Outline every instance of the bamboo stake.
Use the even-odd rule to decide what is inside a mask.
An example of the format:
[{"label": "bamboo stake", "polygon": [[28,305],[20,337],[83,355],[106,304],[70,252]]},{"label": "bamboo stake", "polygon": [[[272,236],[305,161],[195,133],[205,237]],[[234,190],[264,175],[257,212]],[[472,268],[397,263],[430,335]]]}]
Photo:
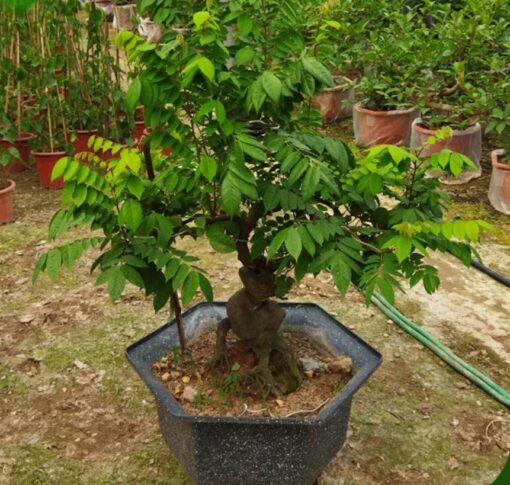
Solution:
[{"label": "bamboo stake", "polygon": [[[53,132],[51,107],[51,103],[48,103],[47,110],[46,109],[47,114],[48,130],[49,140],[50,152],[54,152]],[[40,34],[40,44],[42,59],[46,59],[45,48],[44,38],[45,32],[45,23],[44,20],[39,30]],[[46,85],[44,89],[46,95],[49,96],[49,90]]]},{"label": "bamboo stake", "polygon": [[[18,78],[17,85],[17,118],[16,122],[18,134],[19,138],[21,135],[22,110],[21,93],[21,83]],[[17,50],[16,55],[16,66],[19,71],[20,65],[20,38],[19,31],[17,27],[15,27],[16,33],[16,46]]]}]

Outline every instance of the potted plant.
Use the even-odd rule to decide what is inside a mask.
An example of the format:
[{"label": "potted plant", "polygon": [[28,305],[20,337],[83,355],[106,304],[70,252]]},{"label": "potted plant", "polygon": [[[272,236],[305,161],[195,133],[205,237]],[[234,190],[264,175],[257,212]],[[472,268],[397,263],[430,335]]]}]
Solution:
[{"label": "potted plant", "polygon": [[[437,21],[428,29],[429,34],[424,41],[422,52],[426,60],[421,84],[417,89],[417,96],[423,118],[416,121],[413,127],[413,145],[419,145],[435,130],[448,125],[452,130],[452,137],[428,148],[423,155],[429,155],[445,148],[452,149],[469,157],[476,166],[464,172],[458,177],[448,178],[444,183],[464,183],[481,175],[482,129],[480,122],[489,114],[490,97],[488,93],[497,82],[502,73],[499,66],[505,64],[504,56],[494,49],[494,45],[502,44],[506,29],[506,20],[497,14],[501,6],[493,2],[484,2],[478,5],[468,2],[457,11],[444,4],[444,9],[435,9],[433,13]],[[459,36],[466,39],[462,42],[458,42]]]},{"label": "potted plant", "polygon": [[356,86],[357,103],[353,109],[353,122],[356,144],[363,147],[384,144],[409,145],[412,121],[419,115],[413,99],[414,85],[420,66],[420,59],[416,54],[416,39],[420,37],[422,28],[415,20],[413,12],[400,11],[394,6],[387,10],[387,21],[376,30],[369,24],[368,40],[358,48],[358,53],[365,66],[365,71]]},{"label": "potted plant", "polygon": [[68,17],[68,23],[72,28],[74,40],[68,44],[69,56],[69,74],[66,80],[66,88],[69,94],[69,98],[73,100],[73,110],[68,113],[68,129],[71,133],[73,146],[75,153],[88,152],[88,139],[93,135],[112,136],[122,141],[125,137],[119,128],[120,121],[117,115],[119,110],[124,108],[121,103],[123,99],[119,96],[121,77],[120,69],[112,55],[110,41],[108,37],[108,27],[104,21],[105,17],[103,11],[93,3],[87,6],[87,17],[85,23],[75,15]]},{"label": "potted plant", "polygon": [[509,84],[502,81],[500,90],[496,85],[494,100],[496,105],[493,110],[489,123],[486,129],[487,134],[495,133],[498,139],[497,143],[500,148],[492,151],[491,156],[492,171],[488,196],[490,202],[495,209],[505,214],[510,214],[510,165],[507,155],[510,151],[510,103],[508,103]]},{"label": "potted plant", "polygon": [[[48,229],[52,240],[80,222],[104,233],[51,249],[37,261],[34,277],[45,269],[55,279],[62,265],[71,265],[91,246],[101,250],[93,268],[99,270],[98,284],[106,284],[112,300],[120,297],[128,280],[152,296],[156,311],[169,306],[175,315],[175,324],[161,328],[128,350],[128,357],[156,396],[163,435],[196,483],[312,483],[345,440],[352,395],[381,362],[379,354],[314,305],[279,305],[272,297],[282,297],[307,274],[330,273],[340,293],[344,294],[352,282],[369,297],[376,289],[391,301],[401,278],[423,283],[430,293],[438,287],[437,271],[423,259],[427,249],[454,252],[469,266],[473,242],[486,224],[480,221],[444,221],[442,210],[446,198],[437,179],[425,176],[429,168],[449,170],[466,161],[452,152],[427,160],[395,146],[379,146],[358,160],[343,142],[318,134],[302,115],[311,78],[317,89],[333,85],[330,73],[305,47],[299,16],[278,1],[258,3],[235,0],[188,12],[181,18],[190,30],[174,32],[173,48],[158,47],[127,31],[119,33],[117,40],[140,69],[127,92],[129,107],[142,102],[152,127],[141,152],[97,137],[92,143],[95,150],[111,149],[118,156],[107,164],[84,166],[66,156],[54,167],[53,178],[66,177],[62,207],[54,216]],[[198,395],[193,389],[168,391],[169,376],[156,373],[170,363],[196,369],[182,381],[198,387],[198,370],[203,380],[220,376],[219,386],[237,391],[238,404],[244,393],[252,393],[259,407],[276,409],[275,396],[282,401],[309,379],[280,329],[323,341],[336,360],[343,353],[355,363],[352,378],[339,390],[336,386],[317,409],[278,417],[258,417],[245,408],[243,416],[207,415],[193,416],[185,412],[185,402],[194,402]],[[199,289],[208,301],[213,303],[213,288],[198,256],[178,243],[182,238],[206,238],[215,252],[237,254],[242,287],[226,304],[208,303],[181,314],[181,306],[189,304]],[[188,352],[205,331],[215,331],[207,366],[195,362]],[[233,357],[229,331],[236,336],[237,357]],[[172,143],[174,150],[170,157],[159,154]],[[234,32],[232,42],[225,42],[230,32]]]},{"label": "potted plant", "polygon": [[14,147],[20,156],[11,159],[11,163],[4,167],[4,171],[12,173],[23,171],[30,158],[30,141],[34,136],[29,131],[31,124],[31,120],[27,113],[24,101],[27,94],[26,86],[28,57],[31,53],[30,49],[21,49],[21,41],[28,38],[27,19],[23,13],[8,9],[4,17],[0,37],[0,41],[3,47],[0,51],[0,78],[5,79],[5,88],[0,95],[0,103],[2,110],[0,117],[0,147],[4,152]]},{"label": "potted plant", "polygon": [[4,224],[12,221],[13,217],[13,194],[15,186],[15,182],[12,180],[7,178],[7,174],[6,167],[12,167],[12,163],[18,161],[20,157],[18,150],[13,146],[9,146],[9,147],[0,151],[0,224]]},{"label": "potted plant", "polygon": [[129,0],[113,0],[113,16],[114,14],[113,26],[118,29],[126,29],[130,30],[134,29],[135,25],[136,15],[136,2]]}]

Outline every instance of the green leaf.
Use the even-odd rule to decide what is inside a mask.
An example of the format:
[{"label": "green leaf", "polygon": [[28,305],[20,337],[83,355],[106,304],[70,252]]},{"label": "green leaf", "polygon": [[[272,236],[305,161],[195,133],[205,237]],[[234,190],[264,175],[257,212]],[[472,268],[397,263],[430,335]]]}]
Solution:
[{"label": "green leaf", "polygon": [[181,296],[182,303],[185,305],[192,301],[195,295],[200,283],[200,279],[199,274],[195,271],[189,273],[184,282],[182,287]]},{"label": "green leaf", "polygon": [[50,250],[47,254],[46,263],[46,270],[51,280],[54,281],[58,278],[58,274],[59,274],[62,262],[61,254],[59,249],[55,248]]},{"label": "green leaf", "polygon": [[345,295],[349,287],[351,280],[352,276],[351,269],[347,263],[343,259],[339,254],[334,259],[332,264],[331,271],[335,284],[337,288],[342,295]]},{"label": "green leaf", "polygon": [[145,284],[143,279],[138,271],[133,267],[127,265],[123,265],[121,270],[128,281],[139,288],[143,289],[145,288]]},{"label": "green leaf", "polygon": [[287,228],[280,231],[275,235],[270,244],[267,251],[268,257],[270,259],[276,255],[285,240],[287,236],[288,230],[288,228]]},{"label": "green leaf", "polygon": [[239,210],[241,201],[241,192],[236,186],[232,176],[227,175],[223,181],[221,189],[222,202],[225,210],[228,215],[232,215],[236,214]]},{"label": "green leaf", "polygon": [[34,270],[32,276],[32,284],[34,284],[38,278],[39,274],[45,269],[47,257],[47,254],[42,254],[38,259],[35,265]]},{"label": "green leaf", "polygon": [[122,206],[120,210],[119,217],[119,223],[127,226],[132,232],[136,232],[136,231],[142,222],[143,218],[143,210],[139,202],[133,199],[128,199]]},{"label": "green leaf", "polygon": [[216,174],[218,168],[216,160],[208,156],[202,155],[199,167],[199,169],[202,174],[208,181],[212,181]]},{"label": "green leaf", "polygon": [[172,279],[172,284],[174,291],[177,291],[181,286],[190,270],[190,269],[186,264],[182,264]]},{"label": "green leaf", "polygon": [[197,27],[201,27],[210,17],[210,16],[209,12],[205,11],[199,11],[201,12],[196,12],[193,16],[193,21]]},{"label": "green leaf", "polygon": [[293,227],[288,230],[287,235],[285,239],[285,245],[289,253],[297,261],[302,251],[302,243],[300,235],[297,227]]},{"label": "green leaf", "polygon": [[206,235],[210,242],[212,248],[220,253],[228,253],[232,252],[236,250],[236,245],[234,240],[229,236],[225,232],[225,228],[223,224],[219,223],[215,223],[207,227]]},{"label": "green leaf", "polygon": [[126,106],[130,112],[134,112],[139,102],[141,93],[141,82],[139,76],[132,81],[127,91],[126,98]]},{"label": "green leaf", "polygon": [[115,301],[119,299],[125,287],[126,279],[123,273],[119,267],[112,267],[103,272],[98,278],[96,282],[97,285],[107,283],[108,293],[110,297],[111,301]]},{"label": "green leaf", "polygon": [[377,285],[382,295],[389,303],[393,303],[394,301],[394,291],[391,285],[387,280],[383,278],[379,278],[378,280],[377,278]]},{"label": "green leaf", "polygon": [[263,88],[267,94],[274,103],[278,103],[280,99],[282,90],[282,84],[280,80],[273,73],[269,71],[265,71],[261,77],[261,83]]},{"label": "green leaf", "polygon": [[333,79],[331,74],[325,66],[315,58],[304,58],[302,62],[304,67],[305,71],[309,73],[316,79],[320,82],[327,87],[333,86]]},{"label": "green leaf", "polygon": [[199,278],[200,288],[203,294],[208,302],[212,302],[214,298],[213,294],[213,290],[211,285],[207,277],[206,277],[201,273],[199,273]]},{"label": "green leaf", "polygon": [[205,57],[201,57],[197,62],[198,67],[202,73],[208,80],[212,82],[214,80],[215,74],[215,70],[214,65],[209,59]]},{"label": "green leaf", "polygon": [[396,247],[395,254],[400,264],[410,255],[413,245],[413,241],[411,237],[407,236],[395,236],[395,241]]},{"label": "green leaf", "polygon": [[476,221],[467,221],[465,225],[465,231],[467,236],[471,242],[478,242],[479,236],[479,227]]},{"label": "green leaf", "polygon": [[87,186],[83,185],[78,185],[75,189],[72,196],[73,203],[78,207],[79,207],[86,201],[87,197],[88,190]]},{"label": "green leaf", "polygon": [[131,194],[135,196],[138,200],[140,200],[142,196],[144,191],[144,187],[143,183],[140,178],[134,175],[130,175],[128,179],[127,186],[128,189]]},{"label": "green leaf", "polygon": [[61,157],[57,162],[53,168],[51,176],[51,181],[53,181],[60,177],[62,177],[71,159],[70,157]]},{"label": "green leaf", "polygon": [[82,165],[77,161],[75,160],[71,160],[69,164],[67,166],[64,173],[63,177],[64,181],[66,181],[72,179],[76,174]]},{"label": "green leaf", "polygon": [[266,211],[271,211],[277,207],[279,203],[280,199],[280,192],[278,188],[274,185],[269,185],[265,191],[263,197],[263,201]]},{"label": "green leaf", "polygon": [[237,65],[244,65],[248,64],[253,60],[255,55],[255,51],[250,47],[249,46],[245,46],[236,53],[236,57],[235,57]]},{"label": "green leaf", "polygon": [[253,22],[251,18],[247,15],[243,14],[238,17],[237,22],[240,34],[244,37],[246,36],[252,31],[253,27]]}]

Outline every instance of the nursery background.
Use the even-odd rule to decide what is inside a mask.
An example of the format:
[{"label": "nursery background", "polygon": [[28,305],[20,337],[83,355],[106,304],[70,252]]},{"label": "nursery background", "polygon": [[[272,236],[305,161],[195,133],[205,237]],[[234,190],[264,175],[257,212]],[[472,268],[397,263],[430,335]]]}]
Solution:
[{"label": "nursery background", "polygon": [[[160,435],[153,396],[136,375],[124,356],[125,348],[201,301],[226,301],[247,282],[238,277],[239,268],[270,273],[273,295],[283,301],[315,303],[382,354],[382,364],[355,397],[345,444],[317,479],[319,484],[490,484],[498,477],[510,454],[510,159],[510,3],[505,0],[262,0],[14,1],[0,1],[0,484],[187,484],[193,481]],[[322,371],[303,369],[287,389],[265,372],[256,377],[265,392],[258,411],[267,417],[287,409],[289,389],[319,378]],[[181,372],[169,391],[179,403],[189,400],[198,410],[217,405]],[[243,402],[234,396],[225,401],[235,416]],[[237,378],[237,367],[227,368],[229,380]],[[188,386],[193,398],[182,397]]]}]

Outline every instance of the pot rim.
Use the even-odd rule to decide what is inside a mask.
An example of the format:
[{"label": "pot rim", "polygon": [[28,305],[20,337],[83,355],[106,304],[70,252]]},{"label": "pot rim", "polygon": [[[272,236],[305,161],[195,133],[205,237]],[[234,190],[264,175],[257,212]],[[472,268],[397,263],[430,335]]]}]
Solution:
[{"label": "pot rim", "polygon": [[392,116],[397,116],[410,114],[418,112],[418,108],[415,106],[405,109],[394,110],[382,111],[376,111],[365,108],[359,103],[354,104],[354,109],[359,112],[373,116],[383,117]]},{"label": "pot rim", "polygon": [[[355,394],[382,363],[382,355],[355,333],[335,319],[329,312],[320,305],[313,303],[285,302],[284,307],[304,307],[314,308],[324,313],[339,327],[338,331],[342,332],[352,338],[372,356],[372,362],[368,362],[363,366],[356,368],[351,378],[341,390],[331,398],[318,414],[310,418],[299,419],[279,417],[211,416],[189,415],[172,395],[161,380],[152,373],[151,369],[144,369],[137,354],[139,347],[171,327],[175,327],[175,320],[168,323],[150,333],[128,347],[124,353],[127,359],[159,403],[164,403],[175,417],[185,422],[209,424],[215,423],[222,424],[240,424],[254,426],[266,425],[303,426],[314,427],[325,423],[341,404],[352,399]],[[183,318],[201,308],[218,305],[225,306],[227,302],[221,301],[216,301],[212,303],[199,303],[182,314]]]},{"label": "pot rim", "polygon": [[36,151],[32,152],[32,154],[37,157],[41,157],[60,156],[66,156],[67,154],[68,153],[64,151],[48,152],[41,152]]},{"label": "pot rim", "polygon": [[75,133],[80,134],[94,133],[98,133],[99,132],[98,129],[87,129],[83,130],[74,130]]},{"label": "pot rim", "polygon": [[[445,125],[435,130],[430,129],[425,127],[420,123],[423,120],[418,120],[413,124],[413,128],[417,131],[424,134],[431,136],[435,134],[435,132],[448,125]],[[481,125],[477,122],[476,124],[470,126],[463,130],[453,129],[453,135],[464,135],[471,134],[481,129]]]},{"label": "pot rim", "polygon": [[11,179],[7,179],[7,180],[9,184],[8,186],[4,188],[0,188],[0,195],[3,195],[13,191],[16,185],[15,181]]},{"label": "pot rim", "polygon": [[23,132],[18,136],[17,136],[13,142],[4,138],[1,139],[1,141],[10,143],[23,142],[27,141],[36,137],[35,133],[29,132]]},{"label": "pot rim", "polygon": [[510,171],[510,164],[500,162],[499,159],[505,152],[505,150],[503,149],[496,149],[491,152],[491,160],[493,168],[496,168],[501,170]]}]

